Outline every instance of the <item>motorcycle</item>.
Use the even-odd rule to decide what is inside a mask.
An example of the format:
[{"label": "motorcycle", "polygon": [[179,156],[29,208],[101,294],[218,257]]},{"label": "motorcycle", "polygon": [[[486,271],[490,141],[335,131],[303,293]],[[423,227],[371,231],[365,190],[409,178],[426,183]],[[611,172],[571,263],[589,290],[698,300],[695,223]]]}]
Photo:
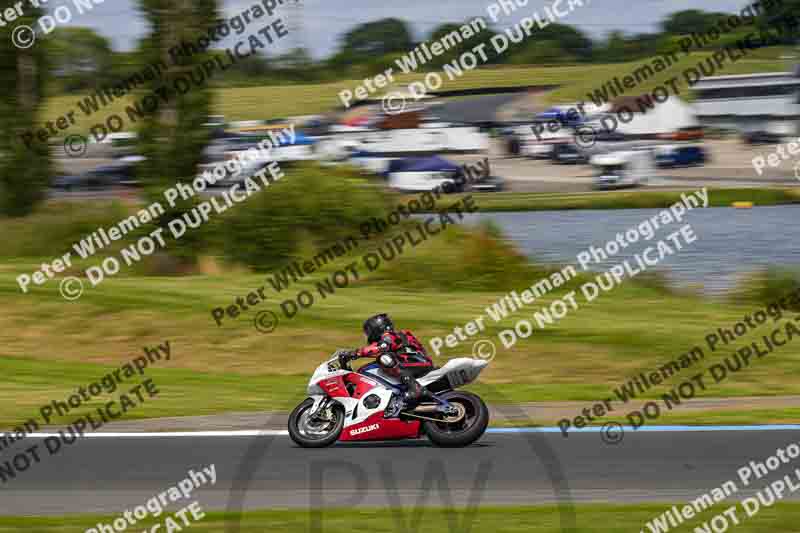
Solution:
[{"label": "motorcycle", "polygon": [[386,417],[387,409],[399,400],[403,390],[400,380],[383,373],[376,361],[353,371],[347,358],[337,351],[333,358],[321,364],[310,379],[307,390],[309,397],[298,405],[289,416],[288,427],[290,438],[300,446],[310,448],[327,447],[338,441],[368,441],[414,439],[426,436],[435,445],[443,447],[462,447],[473,443],[483,435],[489,423],[489,410],[478,395],[456,389],[474,381],[489,361],[467,358],[455,358],[416,380],[431,393],[430,397],[412,409],[402,411],[396,416]]}]

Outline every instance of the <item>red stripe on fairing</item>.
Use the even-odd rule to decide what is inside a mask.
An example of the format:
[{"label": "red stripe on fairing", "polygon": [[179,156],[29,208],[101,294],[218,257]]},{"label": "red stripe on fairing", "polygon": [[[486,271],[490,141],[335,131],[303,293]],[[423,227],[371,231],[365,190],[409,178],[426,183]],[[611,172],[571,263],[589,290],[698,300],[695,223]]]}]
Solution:
[{"label": "red stripe on fairing", "polygon": [[[412,438],[418,437],[420,433],[420,421],[412,421],[408,422],[397,419],[384,419],[382,411],[369,416],[365,421],[353,426],[347,427],[342,431],[339,441],[361,441],[392,440]],[[356,432],[364,428],[368,428],[373,425],[379,426],[374,429],[353,435],[352,432]]]},{"label": "red stripe on fairing", "polygon": [[317,385],[330,397],[349,397],[344,381],[341,376],[336,376],[336,377],[324,379],[318,382]]},{"label": "red stripe on fairing", "polygon": [[345,375],[343,379],[355,386],[355,390],[353,391],[352,398],[359,399],[372,390],[381,386],[373,379],[355,372]]}]

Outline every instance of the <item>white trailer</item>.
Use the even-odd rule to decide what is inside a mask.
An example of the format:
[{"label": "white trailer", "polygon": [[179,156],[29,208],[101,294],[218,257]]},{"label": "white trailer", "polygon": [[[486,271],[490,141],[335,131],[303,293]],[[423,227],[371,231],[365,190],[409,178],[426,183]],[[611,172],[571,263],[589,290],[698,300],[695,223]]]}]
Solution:
[{"label": "white trailer", "polygon": [[655,164],[652,151],[647,149],[612,152],[593,156],[589,161],[594,170],[594,177],[593,186],[599,189],[633,187],[646,184],[649,179],[655,175]]},{"label": "white trailer", "polygon": [[362,151],[389,157],[393,156],[418,155],[452,152],[485,152],[489,147],[489,136],[473,126],[427,127],[423,126],[418,128],[377,130],[373,129],[340,127],[332,129],[332,135],[321,141],[320,153],[328,154],[329,158],[335,159],[337,154],[345,157],[351,151]]}]

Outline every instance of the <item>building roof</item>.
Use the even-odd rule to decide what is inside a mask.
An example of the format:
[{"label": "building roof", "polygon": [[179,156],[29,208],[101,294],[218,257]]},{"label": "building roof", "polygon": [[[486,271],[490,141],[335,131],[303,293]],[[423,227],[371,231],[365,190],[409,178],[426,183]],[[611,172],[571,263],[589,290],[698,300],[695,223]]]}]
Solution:
[{"label": "building roof", "polygon": [[694,102],[693,106],[697,115],[702,117],[713,116],[799,116],[800,108],[797,104],[795,96],[785,96],[783,97],[757,98],[745,98],[721,100],[699,100]]},{"label": "building roof", "polygon": [[470,123],[474,124],[495,122],[499,121],[498,114],[500,108],[521,97],[520,93],[511,93],[507,94],[473,96],[452,100],[443,100],[441,104],[430,111],[443,121],[461,123]]},{"label": "building roof", "polygon": [[791,72],[777,72],[773,73],[767,73],[740,75],[734,75],[707,77],[701,79],[691,87],[696,90],[749,86],[782,85],[800,85],[800,78]]}]

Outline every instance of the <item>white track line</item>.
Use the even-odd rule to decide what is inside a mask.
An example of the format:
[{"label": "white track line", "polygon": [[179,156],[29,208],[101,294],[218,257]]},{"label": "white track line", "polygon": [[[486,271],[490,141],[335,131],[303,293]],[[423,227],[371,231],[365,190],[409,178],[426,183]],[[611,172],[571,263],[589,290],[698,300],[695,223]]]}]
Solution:
[{"label": "white track line", "polygon": [[[83,438],[145,438],[164,437],[168,438],[177,437],[249,437],[272,436],[289,436],[288,430],[231,430],[226,431],[134,432],[97,432],[84,434]],[[629,426],[622,426],[623,431],[636,433],[649,432],[703,432],[726,431],[800,431],[800,423],[791,425],[710,426],[644,426],[637,429]],[[515,428],[488,428],[486,433],[503,434],[526,433],[561,433],[561,429],[557,427],[519,427]],[[608,429],[604,427],[594,426],[580,429],[574,428],[570,429],[568,433],[598,433]],[[58,437],[59,433],[49,433],[42,432],[29,434],[25,436],[37,438]]]}]

